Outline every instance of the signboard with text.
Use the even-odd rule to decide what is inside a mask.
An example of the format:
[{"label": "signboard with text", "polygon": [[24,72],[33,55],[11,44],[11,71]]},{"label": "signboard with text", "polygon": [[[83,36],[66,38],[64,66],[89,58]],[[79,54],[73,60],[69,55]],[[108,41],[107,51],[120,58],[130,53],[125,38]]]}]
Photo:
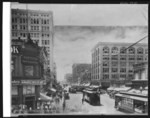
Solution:
[{"label": "signboard with text", "polygon": [[15,85],[42,85],[46,84],[46,81],[42,80],[22,80],[18,81],[12,81],[12,84]]}]

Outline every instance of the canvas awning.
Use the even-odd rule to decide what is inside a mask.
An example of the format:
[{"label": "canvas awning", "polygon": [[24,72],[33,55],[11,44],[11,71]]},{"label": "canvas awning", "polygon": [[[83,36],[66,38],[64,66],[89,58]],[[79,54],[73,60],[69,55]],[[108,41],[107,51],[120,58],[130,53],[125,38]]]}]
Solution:
[{"label": "canvas awning", "polygon": [[116,88],[110,87],[106,90],[114,90]]},{"label": "canvas awning", "polygon": [[147,102],[148,102],[148,98],[146,98],[134,96],[127,95],[121,94],[117,93],[119,94],[115,94],[115,96],[124,97],[130,98],[136,100]]},{"label": "canvas awning", "polygon": [[40,93],[40,97],[39,100],[44,101],[51,101],[52,99],[52,97],[50,97],[42,93]]},{"label": "canvas awning", "polygon": [[49,88],[50,91],[55,92],[56,92],[56,89],[52,88]]}]

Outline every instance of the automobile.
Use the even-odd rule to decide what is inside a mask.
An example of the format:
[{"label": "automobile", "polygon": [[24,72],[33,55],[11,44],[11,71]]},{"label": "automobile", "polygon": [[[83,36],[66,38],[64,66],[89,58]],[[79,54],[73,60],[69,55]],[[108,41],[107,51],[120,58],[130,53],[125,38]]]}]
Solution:
[{"label": "automobile", "polygon": [[69,92],[72,93],[76,93],[76,89],[71,87],[70,89],[69,87]]},{"label": "automobile", "polygon": [[101,89],[100,92],[101,94],[105,94],[107,92],[105,90]]}]

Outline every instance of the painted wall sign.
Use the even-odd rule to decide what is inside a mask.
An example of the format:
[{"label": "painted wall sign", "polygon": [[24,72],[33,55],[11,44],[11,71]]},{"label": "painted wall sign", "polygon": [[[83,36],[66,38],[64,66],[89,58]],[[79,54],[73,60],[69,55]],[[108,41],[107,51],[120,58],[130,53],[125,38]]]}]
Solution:
[{"label": "painted wall sign", "polygon": [[21,84],[34,85],[41,85],[45,84],[44,80],[21,80]]},{"label": "painted wall sign", "polygon": [[18,46],[11,46],[11,53],[18,54],[20,53],[20,50]]}]

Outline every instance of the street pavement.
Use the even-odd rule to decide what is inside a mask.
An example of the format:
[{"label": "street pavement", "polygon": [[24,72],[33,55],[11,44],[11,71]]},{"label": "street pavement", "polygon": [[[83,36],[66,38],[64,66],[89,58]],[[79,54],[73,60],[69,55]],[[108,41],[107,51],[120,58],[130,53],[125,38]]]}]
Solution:
[{"label": "street pavement", "polygon": [[70,94],[70,99],[68,100],[66,100],[66,107],[64,111],[62,110],[62,106],[60,103],[60,111],[59,113],[71,115],[71,114],[80,115],[88,115],[86,114],[93,115],[136,115],[134,114],[138,115],[135,113],[130,113],[116,110],[114,107],[114,99],[110,98],[109,95],[105,94],[102,94],[101,97],[101,105],[99,106],[93,106],[86,102],[85,101],[82,105],[82,93],[78,93],[74,94]]}]

